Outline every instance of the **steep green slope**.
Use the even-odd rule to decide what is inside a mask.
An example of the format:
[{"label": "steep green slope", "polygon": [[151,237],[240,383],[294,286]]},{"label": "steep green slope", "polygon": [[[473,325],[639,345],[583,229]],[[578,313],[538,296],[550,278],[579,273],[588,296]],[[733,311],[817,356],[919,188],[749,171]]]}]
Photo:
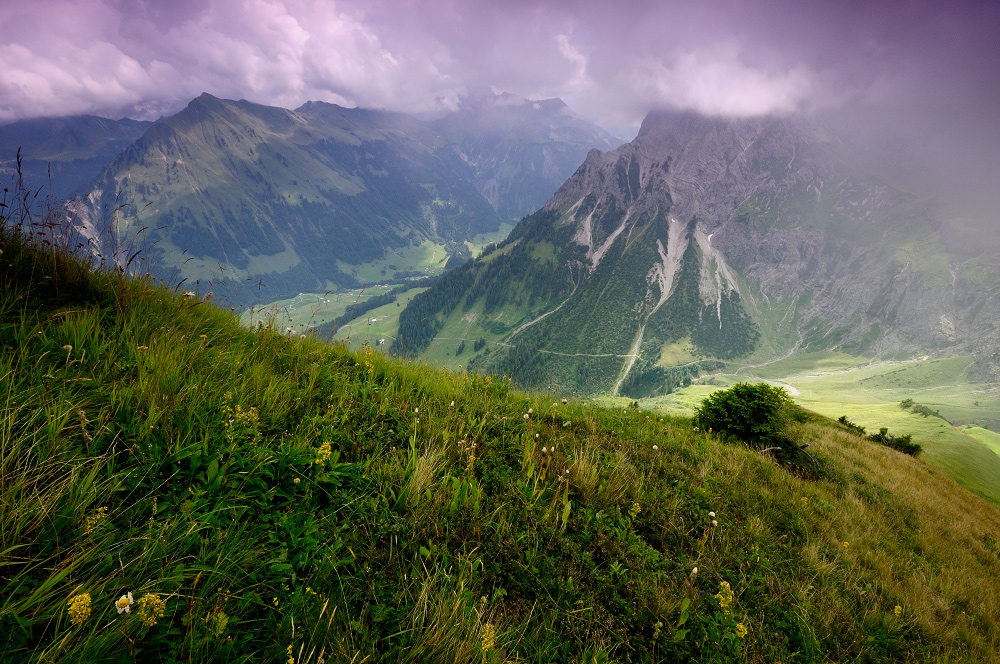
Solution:
[{"label": "steep green slope", "polygon": [[108,254],[108,236],[148,247],[145,255],[190,281],[197,280],[241,303],[275,300],[299,292],[327,290],[407,277],[426,268],[440,269],[467,260],[472,252],[466,244],[491,234],[505,236],[508,224],[542,204],[573,171],[591,148],[614,146],[608,133],[574,115],[559,101],[499,103],[463,109],[429,124],[402,114],[310,102],[295,111],[215,98],[205,93],[176,115],[158,122],[105,171],[71,207],[86,235]]},{"label": "steep green slope", "polygon": [[692,429],[692,421],[630,409],[604,409],[512,390],[504,379],[428,368],[266,329],[247,330],[229,312],[113,271],[96,271],[48,246],[36,248],[0,225],[0,505],[0,649],[6,662],[188,661],[569,662],[744,661],[989,662],[1000,649],[1000,512],[921,462],[862,439],[816,415],[796,410],[788,431],[815,456],[816,467],[800,476],[738,443]]},{"label": "steep green slope", "polygon": [[72,208],[87,224],[99,228],[115,210],[114,231],[120,236],[135,237],[143,227],[150,254],[191,280],[209,281],[241,303],[260,297],[256,284],[262,279],[267,290],[262,297],[272,300],[283,294],[354,286],[358,267],[428,240],[437,245],[464,240],[499,229],[500,217],[474,187],[459,159],[437,154],[438,140],[425,124],[404,115],[311,102],[296,111],[217,99],[205,93],[177,115],[158,122],[107,169],[85,201],[78,201]]}]

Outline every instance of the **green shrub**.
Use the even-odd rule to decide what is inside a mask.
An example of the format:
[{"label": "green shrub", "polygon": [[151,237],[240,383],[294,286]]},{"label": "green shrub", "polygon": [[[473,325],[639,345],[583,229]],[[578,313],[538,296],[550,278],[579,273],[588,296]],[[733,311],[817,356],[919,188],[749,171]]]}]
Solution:
[{"label": "green shrub", "polygon": [[860,436],[865,436],[866,432],[864,426],[860,426],[848,419],[846,415],[842,415],[837,421],[849,429],[853,433]]},{"label": "green shrub", "polygon": [[922,451],[922,447],[918,444],[912,442],[911,435],[907,435],[895,436],[888,433],[887,427],[881,427],[879,433],[868,436],[868,440],[879,443],[892,448],[909,455],[916,456]]},{"label": "green shrub", "polygon": [[696,410],[696,422],[702,428],[732,435],[752,445],[764,447],[782,438],[784,416],[791,403],[786,391],[782,388],[762,383],[758,384],[739,383],[728,389],[715,392],[707,397]]}]

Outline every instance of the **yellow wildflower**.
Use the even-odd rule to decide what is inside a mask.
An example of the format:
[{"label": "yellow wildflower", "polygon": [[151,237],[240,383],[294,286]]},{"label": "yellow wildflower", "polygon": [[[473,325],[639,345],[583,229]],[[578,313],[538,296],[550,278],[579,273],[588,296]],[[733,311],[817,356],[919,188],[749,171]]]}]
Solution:
[{"label": "yellow wildflower", "polygon": [[898,605],[897,604],[894,608],[894,614],[897,618],[901,615],[902,607]]},{"label": "yellow wildflower", "polygon": [[723,580],[720,584],[720,592],[714,596],[718,600],[724,615],[729,615],[729,607],[733,605],[734,595],[729,583]]},{"label": "yellow wildflower", "polygon": [[70,598],[68,602],[68,610],[70,617],[72,626],[78,626],[89,618],[91,611],[91,597],[89,593],[81,593]]},{"label": "yellow wildflower", "polygon": [[481,644],[484,654],[491,650],[495,647],[496,632],[494,627],[491,623],[487,623],[484,627],[481,637]]},{"label": "yellow wildflower", "polygon": [[637,517],[641,510],[641,506],[638,502],[634,502],[631,507],[629,511],[630,514],[633,519]]},{"label": "yellow wildflower", "polygon": [[736,636],[742,639],[747,635],[748,631],[746,627],[741,623],[737,623],[736,628]]},{"label": "yellow wildflower", "polygon": [[849,542],[845,541],[843,542],[843,546],[845,549],[849,548],[850,545]]},{"label": "yellow wildflower", "polygon": [[86,519],[84,529],[85,534],[91,534],[97,530],[102,520],[106,517],[107,511],[107,507],[99,507],[90,515]]},{"label": "yellow wildflower", "polygon": [[316,465],[322,465],[326,463],[332,454],[331,444],[329,441],[325,441],[319,448],[317,452],[317,457],[315,461]]},{"label": "yellow wildflower", "polygon": [[155,626],[160,618],[164,616],[166,605],[165,600],[161,600],[157,594],[148,594],[138,600],[137,605],[140,619],[146,626],[151,627]]},{"label": "yellow wildflower", "polygon": [[295,659],[292,653],[293,651],[293,646],[290,644],[287,648],[286,653],[288,656],[287,660],[287,664],[295,664]]}]

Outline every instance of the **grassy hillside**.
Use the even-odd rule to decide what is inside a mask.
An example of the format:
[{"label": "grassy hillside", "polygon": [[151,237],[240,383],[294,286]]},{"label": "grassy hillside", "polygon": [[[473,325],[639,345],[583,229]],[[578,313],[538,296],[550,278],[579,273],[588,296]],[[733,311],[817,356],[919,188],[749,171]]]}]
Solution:
[{"label": "grassy hillside", "polygon": [[[643,406],[659,412],[691,414],[704,397],[723,386],[744,380],[764,380],[786,387],[800,404],[833,419],[843,416],[873,432],[884,426],[897,433],[910,434],[924,447],[924,459],[981,496],[1000,505],[1000,435],[983,427],[997,425],[996,415],[1000,410],[1000,386],[976,382],[970,371],[973,358],[965,357],[895,361],[876,361],[839,352],[799,353],[772,363],[745,367],[703,377],[698,381],[669,395],[639,401]],[[606,405],[621,404],[624,400],[600,399]]]},{"label": "grassy hillside", "polygon": [[861,439],[820,416],[801,411],[790,432],[813,452],[818,468],[803,478],[775,464],[773,458],[693,428],[690,420],[518,392],[502,379],[432,369],[267,328],[247,330],[229,313],[146,282],[92,269],[47,246],[34,248],[7,230],[0,237],[0,595],[0,648],[4,662],[254,661],[313,662],[776,662],[996,661],[1000,645],[1000,512],[923,462]]}]

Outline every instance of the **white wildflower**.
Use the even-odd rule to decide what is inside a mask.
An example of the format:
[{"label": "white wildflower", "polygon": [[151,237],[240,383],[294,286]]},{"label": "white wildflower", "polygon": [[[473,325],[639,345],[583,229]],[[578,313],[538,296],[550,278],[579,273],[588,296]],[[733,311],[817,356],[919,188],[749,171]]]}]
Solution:
[{"label": "white wildflower", "polygon": [[130,607],[133,602],[132,592],[128,592],[127,594],[122,596],[115,604],[119,615],[123,612],[130,613]]}]

